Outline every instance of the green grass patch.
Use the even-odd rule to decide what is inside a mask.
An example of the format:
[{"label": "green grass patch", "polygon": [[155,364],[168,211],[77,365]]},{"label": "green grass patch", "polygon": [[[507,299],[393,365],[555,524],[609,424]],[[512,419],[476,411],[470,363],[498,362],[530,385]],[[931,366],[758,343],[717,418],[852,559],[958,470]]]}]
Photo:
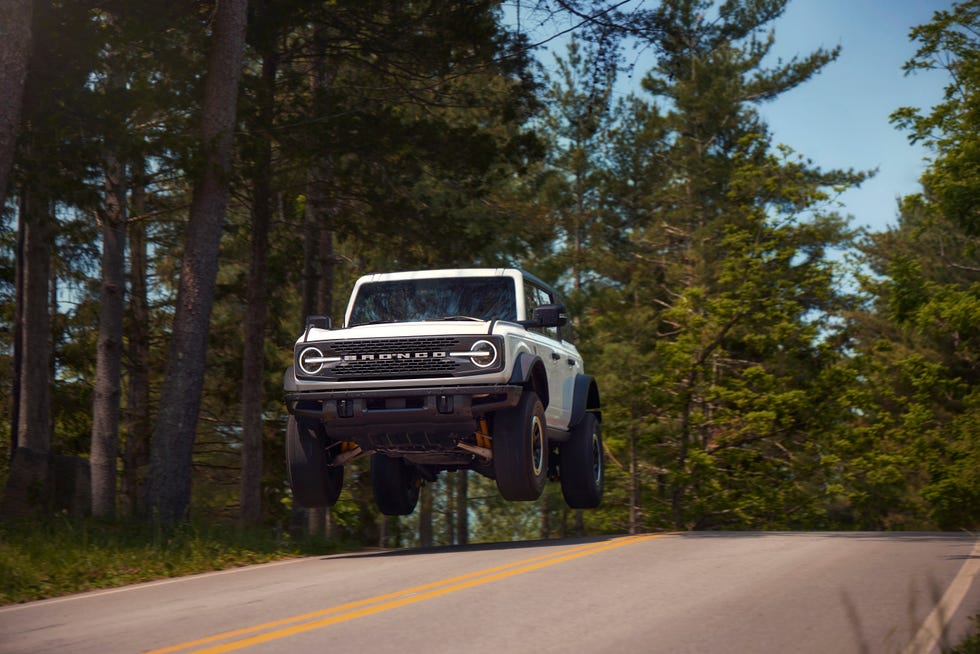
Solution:
[{"label": "green grass patch", "polygon": [[949,654],[980,654],[980,614],[979,614],[970,619],[973,621],[973,631],[970,635],[953,649],[949,650]]},{"label": "green grass patch", "polygon": [[292,540],[285,534],[277,534],[272,531],[243,531],[228,525],[183,525],[167,528],[136,522],[77,521],[64,518],[54,518],[44,522],[0,523],[0,604],[17,603],[95,589],[115,587],[133,583],[223,569],[299,556],[333,553],[338,547],[321,539]]}]

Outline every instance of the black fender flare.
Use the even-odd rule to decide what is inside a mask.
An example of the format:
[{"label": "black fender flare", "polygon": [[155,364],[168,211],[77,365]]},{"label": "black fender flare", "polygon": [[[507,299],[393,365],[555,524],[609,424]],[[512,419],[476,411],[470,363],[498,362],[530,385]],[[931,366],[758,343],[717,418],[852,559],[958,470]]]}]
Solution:
[{"label": "black fender flare", "polygon": [[569,428],[574,427],[580,423],[588,411],[595,414],[597,420],[601,422],[600,397],[597,383],[592,376],[580,373],[576,375],[574,381],[572,410],[569,424]]},{"label": "black fender flare", "polygon": [[526,352],[522,352],[517,356],[511,376],[508,383],[519,385],[528,386],[534,389],[546,409],[550,399],[546,372],[544,364],[540,357]]}]

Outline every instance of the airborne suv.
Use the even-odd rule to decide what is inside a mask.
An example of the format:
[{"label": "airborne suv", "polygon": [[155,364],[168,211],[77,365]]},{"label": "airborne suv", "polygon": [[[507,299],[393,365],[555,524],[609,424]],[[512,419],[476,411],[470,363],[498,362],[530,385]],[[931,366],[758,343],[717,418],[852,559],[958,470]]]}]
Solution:
[{"label": "airborne suv", "polygon": [[347,308],[343,328],[333,330],[327,317],[307,317],[305,332],[295,342],[293,364],[285,374],[284,387],[289,416],[286,434],[286,454],[289,478],[295,502],[306,507],[333,506],[341,490],[345,463],[370,455],[372,488],[378,508],[386,515],[408,515],[415,509],[422,483],[435,481],[438,472],[469,469],[494,480],[502,496],[509,500],[536,500],[548,479],[559,480],[566,503],[573,508],[595,508],[602,498],[604,477],[599,394],[595,380],[584,372],[582,359],[572,342],[564,308],[553,289],[529,273],[516,269],[455,269],[366,275],[356,282]]}]

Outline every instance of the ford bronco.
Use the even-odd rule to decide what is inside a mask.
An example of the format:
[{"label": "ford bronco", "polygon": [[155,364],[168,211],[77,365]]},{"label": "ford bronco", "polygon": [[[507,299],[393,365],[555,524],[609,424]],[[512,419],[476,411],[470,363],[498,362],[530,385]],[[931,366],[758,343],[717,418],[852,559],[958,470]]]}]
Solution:
[{"label": "ford bronco", "polygon": [[327,317],[310,316],[294,347],[293,365],[285,372],[284,388],[289,415],[286,433],[287,470],[295,502],[306,507],[333,506],[341,491],[345,463],[370,455],[370,476],[376,504],[384,515],[407,515],[414,511],[422,483],[435,481],[438,472],[468,469],[495,480],[501,496],[509,500],[536,500],[548,479],[559,481],[565,502],[572,508],[595,508],[603,495],[604,468],[599,391],[595,380],[584,372],[582,358],[573,344],[565,310],[553,288],[519,269],[453,269],[366,275],[356,282],[346,311],[343,328],[333,329]]}]

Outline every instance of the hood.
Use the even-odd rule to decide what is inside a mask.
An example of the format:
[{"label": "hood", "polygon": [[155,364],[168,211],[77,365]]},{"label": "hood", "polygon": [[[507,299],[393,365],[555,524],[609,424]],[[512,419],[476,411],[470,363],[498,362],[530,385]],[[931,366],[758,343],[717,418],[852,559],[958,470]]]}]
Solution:
[{"label": "hood", "polygon": [[297,343],[332,340],[363,339],[416,336],[463,335],[490,334],[492,323],[488,321],[464,320],[450,320],[446,321],[430,321],[387,323],[363,325],[348,328],[328,330],[316,328],[311,328],[297,339]]}]

